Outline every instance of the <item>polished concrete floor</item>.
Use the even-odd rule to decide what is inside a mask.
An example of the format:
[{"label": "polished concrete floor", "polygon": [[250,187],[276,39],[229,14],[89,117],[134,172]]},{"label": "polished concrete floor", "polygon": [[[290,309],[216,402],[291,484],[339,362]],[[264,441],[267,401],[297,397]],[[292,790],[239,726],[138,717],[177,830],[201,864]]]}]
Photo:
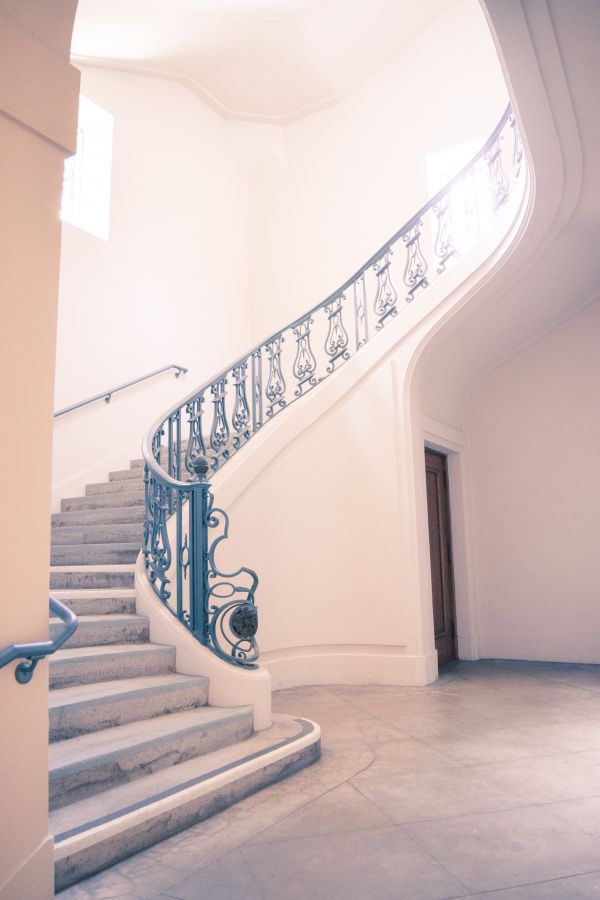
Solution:
[{"label": "polished concrete floor", "polygon": [[427,688],[358,687],[318,687],[282,691],[273,696],[275,710],[314,718],[323,727],[322,761],[226,811],[60,894],[60,900],[178,898],[182,900],[318,900],[322,898],[424,900],[431,898],[484,897],[511,900],[569,900],[600,897],[600,667],[485,662],[458,664],[446,670],[437,683]]}]

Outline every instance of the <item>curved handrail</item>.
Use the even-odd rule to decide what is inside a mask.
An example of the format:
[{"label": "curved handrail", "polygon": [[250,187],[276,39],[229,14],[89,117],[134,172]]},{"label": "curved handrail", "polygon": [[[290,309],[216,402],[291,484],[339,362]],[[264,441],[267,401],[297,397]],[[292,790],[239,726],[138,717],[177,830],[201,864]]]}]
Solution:
[{"label": "curved handrail", "polygon": [[24,660],[15,668],[15,677],[18,683],[25,684],[31,680],[37,663],[42,659],[58,650],[76,630],[78,623],[76,614],[54,597],[49,596],[49,610],[51,614],[60,618],[65,626],[56,637],[48,641],[9,645],[0,652],[0,669],[18,658]]},{"label": "curved handrail", "polygon": [[299,317],[293,320],[237,358],[235,362],[226,367],[164,413],[148,430],[143,439],[142,447],[144,459],[152,471],[163,478],[171,487],[182,487],[188,484],[173,478],[155,462],[152,447],[153,440],[168,418],[226,376],[236,368],[244,363],[256,350],[273,342],[284,332],[299,326],[318,311],[334,302],[358,280],[364,272],[376,264],[403,236],[417,225],[428,211],[435,209],[452,190],[496,144],[505,126],[510,122],[515,134],[515,149],[513,155],[513,161],[520,163],[523,151],[519,138],[516,123],[509,103],[494,130],[486,142],[465,166],[431,198],[384,244],[348,279],[339,288]]},{"label": "curved handrail", "polygon": [[53,417],[56,418],[101,399],[104,399],[106,403],[109,403],[113,395],[127,388],[144,381],[164,372],[172,369],[176,369],[175,376],[177,379],[182,373],[186,373],[188,369],[177,364],[170,364],[132,380],[126,382],[106,391],[104,391],[84,400],[54,412]]},{"label": "curved handrail", "polygon": [[[331,295],[252,348],[163,414],[150,428],[143,441],[145,499],[144,558],[149,581],[158,598],[210,651],[232,663],[251,668],[258,656],[255,596],[259,578],[247,566],[230,573],[219,570],[215,557],[215,549],[228,535],[229,521],[225,512],[215,507],[206,474],[224,465],[267,423],[326,379],[399,313],[398,280],[403,282],[406,302],[412,302],[436,275],[441,276],[454,259],[471,246],[508,199],[523,162],[523,147],[510,103],[489,138],[472,159]],[[503,169],[503,140],[512,129],[512,172]],[[398,245],[404,256],[404,270],[397,275],[392,258]],[[205,417],[210,419],[210,436],[202,429]],[[291,353],[282,347],[287,339],[291,345]],[[175,535],[169,523],[175,517]],[[432,229],[423,227],[427,216]],[[174,598],[170,584],[175,575]],[[187,442],[183,440],[183,428],[187,428]],[[375,316],[374,330],[368,323]]]}]

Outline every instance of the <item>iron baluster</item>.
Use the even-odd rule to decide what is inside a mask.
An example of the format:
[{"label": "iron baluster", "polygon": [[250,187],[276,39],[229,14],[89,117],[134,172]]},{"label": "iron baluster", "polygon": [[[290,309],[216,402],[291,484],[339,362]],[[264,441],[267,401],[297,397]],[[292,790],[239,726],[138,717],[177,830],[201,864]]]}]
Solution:
[{"label": "iron baluster", "polygon": [[407,257],[403,277],[404,283],[408,289],[406,300],[410,302],[414,299],[414,295],[417,290],[428,286],[428,280],[426,276],[428,267],[420,245],[420,240],[422,225],[422,220],[418,219],[416,223],[410,227],[402,237],[407,251]]},{"label": "iron baluster", "polygon": [[222,457],[227,457],[229,453],[230,432],[225,405],[227,378],[223,377],[211,385],[211,389],[213,408],[213,417],[210,435],[210,445],[215,455],[211,463],[216,469],[219,465]]},{"label": "iron baluster", "polygon": [[167,525],[167,511],[169,507],[168,493],[169,487],[150,477],[149,506],[147,513],[149,518],[148,541],[144,553],[149,579],[161,601],[165,602],[170,598],[168,571],[171,565],[171,548]]},{"label": "iron baluster", "polygon": [[183,620],[183,581],[189,561],[185,556],[187,549],[187,533],[185,539],[185,544],[183,538],[183,513],[182,509],[183,497],[183,492],[179,490],[176,493],[176,543],[178,558],[178,563],[176,569],[177,595],[177,617],[180,621]]},{"label": "iron baluster", "polygon": [[345,298],[345,294],[340,294],[323,307],[328,320],[328,332],[325,341],[325,350],[329,358],[329,360],[326,370],[329,374],[334,371],[339,360],[345,361],[350,358],[350,353],[348,349],[349,338],[343,324],[342,317],[343,310],[342,303]]},{"label": "iron baluster", "polygon": [[269,364],[269,372],[265,392],[267,398],[269,402],[267,410],[267,416],[272,417],[279,410],[284,408],[286,404],[285,394],[286,392],[286,385],[281,366],[281,359],[282,345],[284,341],[284,336],[280,333],[265,345]]},{"label": "iron baluster", "polygon": [[502,134],[498,136],[485,156],[489,171],[489,187],[492,206],[494,213],[508,198],[508,192],[509,184],[508,179],[502,165],[502,151],[501,144]]},{"label": "iron baluster", "polygon": [[204,400],[204,390],[186,404],[186,412],[188,416],[189,430],[188,441],[185,456],[185,467],[188,473],[194,474],[193,463],[194,459],[198,456],[206,456],[206,451],[202,429],[202,424]]},{"label": "iron baluster", "polygon": [[434,205],[433,210],[437,220],[437,230],[434,245],[434,253],[438,260],[437,273],[440,274],[444,271],[449,260],[458,256],[453,240],[450,219],[450,199],[449,194],[445,194],[438,203]]},{"label": "iron baluster", "polygon": [[293,327],[293,332],[296,339],[297,346],[296,355],[293,366],[293,373],[298,383],[294,393],[297,397],[301,396],[305,385],[309,388],[317,384],[317,379],[315,375],[317,364],[310,342],[311,327],[313,320],[310,315]]},{"label": "iron baluster", "polygon": [[263,423],[263,396],[262,373],[262,357],[261,348],[257,348],[252,352],[251,359],[252,383],[252,413],[253,431],[254,433],[260,429]]},{"label": "iron baluster", "polygon": [[247,380],[248,361],[247,359],[232,368],[232,373],[235,390],[235,398],[232,416],[232,425],[236,435],[233,440],[233,444],[236,450],[247,440],[250,438],[250,420],[251,416],[247,398],[246,386]]},{"label": "iron baluster", "polygon": [[355,319],[356,352],[369,340],[368,327],[368,315],[366,293],[366,287],[365,272],[362,272],[354,282],[353,287]]},{"label": "iron baluster", "polygon": [[380,258],[373,265],[373,270],[377,278],[377,289],[374,304],[374,312],[378,319],[376,326],[376,330],[381,330],[383,327],[387,318],[396,316],[398,311],[396,306],[398,297],[397,292],[391,280],[391,274],[390,270],[391,262],[390,257],[393,252],[391,248],[387,248]]}]

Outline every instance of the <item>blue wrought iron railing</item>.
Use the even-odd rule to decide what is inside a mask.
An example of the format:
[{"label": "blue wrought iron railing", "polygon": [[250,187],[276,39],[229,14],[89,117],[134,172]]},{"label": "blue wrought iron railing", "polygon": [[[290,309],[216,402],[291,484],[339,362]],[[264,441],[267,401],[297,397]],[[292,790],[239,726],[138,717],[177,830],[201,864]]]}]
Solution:
[{"label": "blue wrought iron railing", "polygon": [[15,677],[18,683],[27,684],[31,679],[38,662],[42,659],[58,650],[76,630],[78,623],[77,616],[67,607],[51,595],[49,601],[49,610],[51,614],[61,619],[65,626],[49,641],[9,645],[0,652],[0,668],[18,659],[23,660],[15,667]]},{"label": "blue wrought iron railing", "polygon": [[[255,572],[245,567],[229,573],[219,570],[215,552],[228,534],[229,521],[225,511],[215,507],[207,472],[219,469],[246,445],[257,432],[326,379],[398,315],[401,301],[396,284],[403,283],[405,301],[409,303],[475,242],[507,200],[523,165],[523,148],[510,104],[490,137],[475,157],[332,295],[254,347],[163,415],[148,432],[142,445],[145,462],[145,522],[143,550],[148,577],[158,598],[191,630],[198,640],[228,662],[253,668],[258,657],[255,593],[259,581]],[[404,263],[401,274],[394,269],[394,252],[403,249]],[[510,161],[505,167],[504,142],[512,131]],[[212,412],[205,411],[205,401],[212,405]]]}]

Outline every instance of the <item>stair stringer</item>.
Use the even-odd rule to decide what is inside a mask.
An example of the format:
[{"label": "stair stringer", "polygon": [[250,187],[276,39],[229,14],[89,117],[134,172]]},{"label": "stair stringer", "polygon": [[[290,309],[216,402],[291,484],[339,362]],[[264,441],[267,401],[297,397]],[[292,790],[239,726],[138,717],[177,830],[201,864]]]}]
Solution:
[{"label": "stair stringer", "polygon": [[[177,670],[210,675],[211,702],[220,705],[253,704],[257,722],[267,721],[272,674],[274,689],[314,683],[380,683],[427,684],[437,676],[436,651],[418,646],[412,625],[398,620],[381,627],[379,636],[365,638],[361,628],[355,629],[358,639],[337,641],[337,637],[294,641],[294,617],[306,615],[305,596],[294,597],[297,572],[292,564],[275,589],[269,575],[278,565],[277,552],[264,554],[267,537],[260,547],[251,547],[257,535],[267,534],[272,512],[252,497],[296,447],[322,427],[360,390],[384,371],[391,372],[390,388],[395,392],[399,369],[405,370],[417,344],[437,322],[474,297],[481,282],[490,278],[502,266],[504,257],[521,234],[529,206],[529,181],[524,177],[521,189],[515,191],[494,225],[473,250],[439,278],[389,325],[335,374],[312,390],[310,401],[296,404],[262,430],[211,479],[216,502],[230,514],[232,525],[227,552],[238,566],[241,559],[257,569],[261,580],[257,594],[262,669],[239,671],[220,660],[194,638],[159,601],[148,583],[142,558],[138,560],[136,579],[139,612],[149,616],[151,639],[177,645]],[[290,640],[284,640],[271,626],[275,614],[289,618]],[[396,458],[389,476],[396,479],[406,476],[396,471],[403,435],[395,434]],[[175,516],[168,523],[171,541],[175,540]],[[306,564],[310,559],[310,548],[306,548]],[[402,605],[402,596],[396,596],[396,605]],[[327,598],[323,598],[323,609],[329,606]]]}]

